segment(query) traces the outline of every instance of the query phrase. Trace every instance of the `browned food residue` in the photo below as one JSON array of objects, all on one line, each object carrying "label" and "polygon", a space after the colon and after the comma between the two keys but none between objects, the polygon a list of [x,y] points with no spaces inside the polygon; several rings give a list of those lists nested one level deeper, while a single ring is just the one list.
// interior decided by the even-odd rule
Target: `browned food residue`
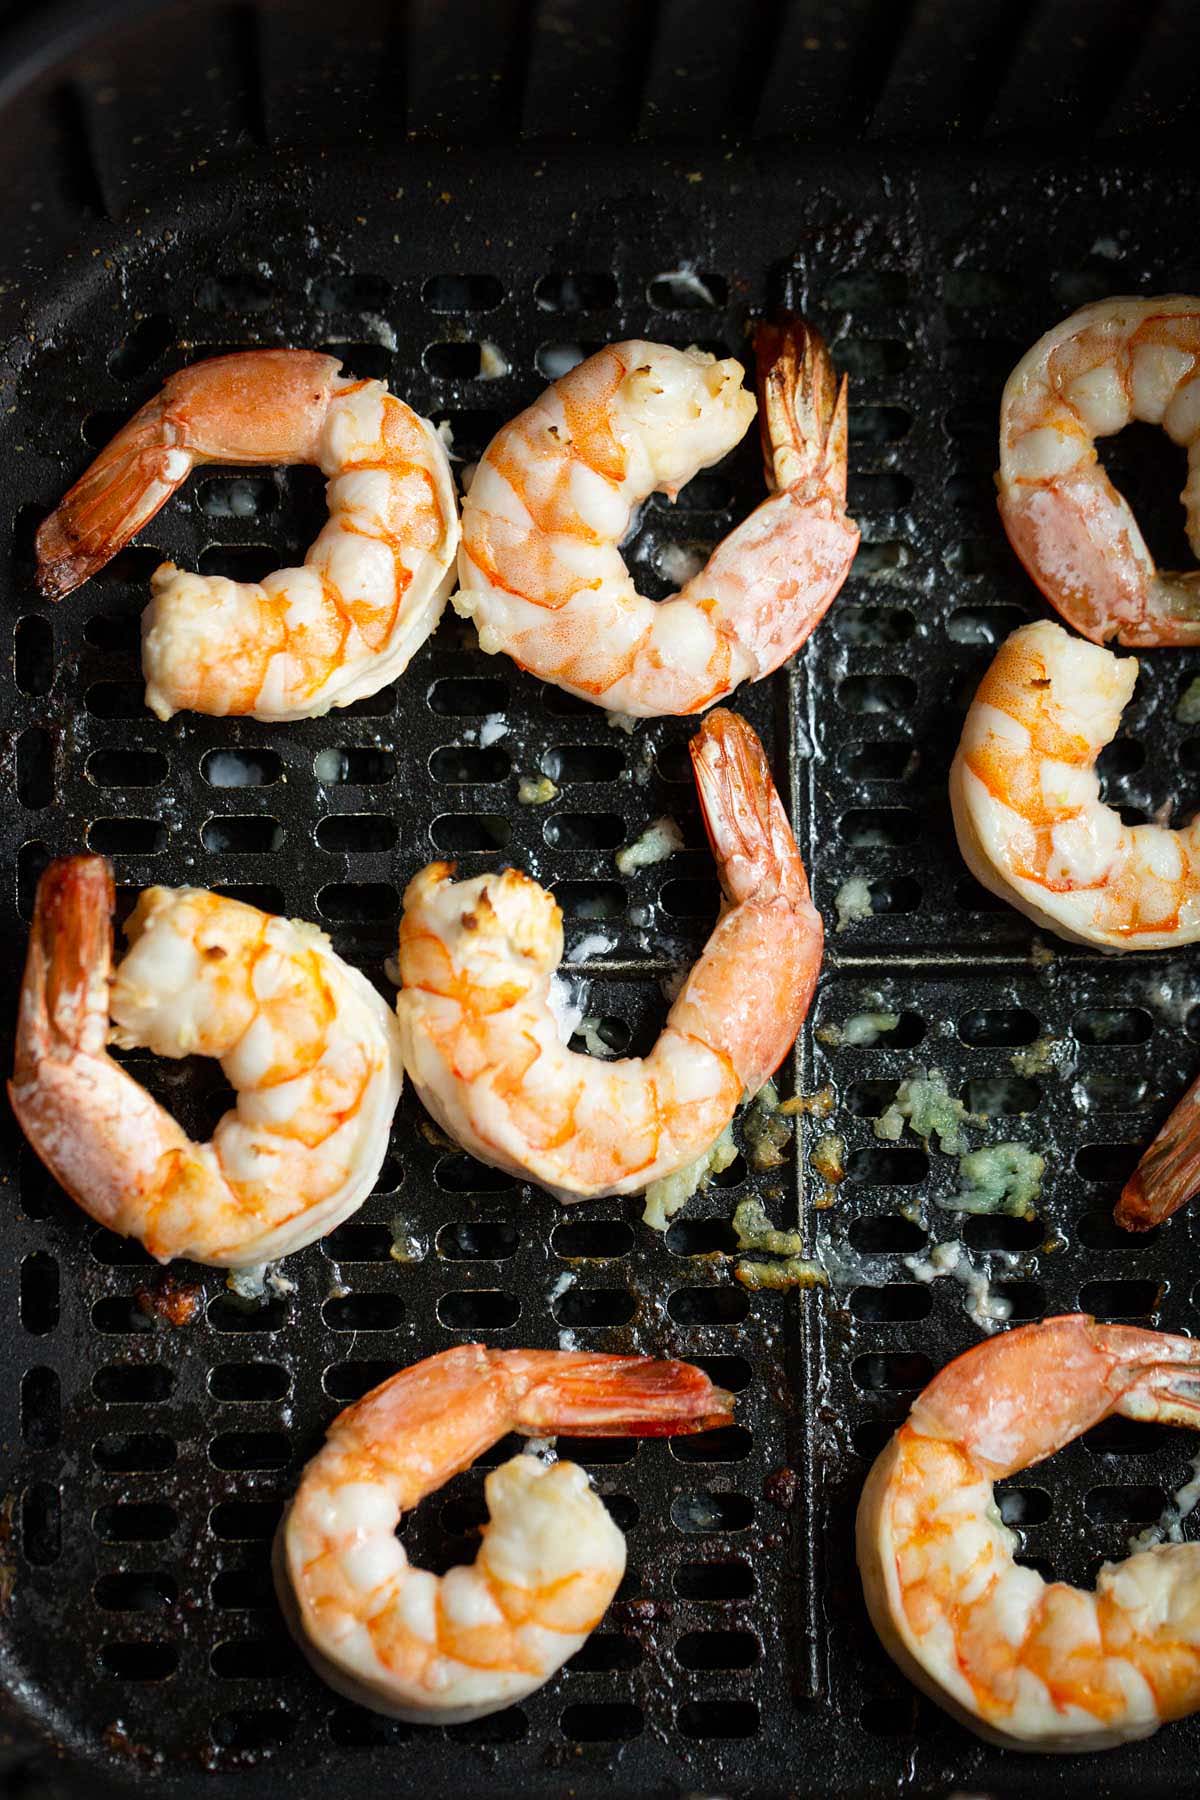
[{"label": "browned food residue", "polygon": [[173,1326],[186,1326],[194,1321],[203,1308],[204,1292],[201,1284],[185,1282],[175,1275],[169,1273],[164,1275],[155,1287],[138,1290],[135,1300],[140,1311]]},{"label": "browned food residue", "polygon": [[774,1471],[764,1479],[763,1491],[768,1502],[782,1511],[791,1510],[798,1501],[800,1493],[799,1475],[794,1468],[784,1466]]},{"label": "browned food residue", "polygon": [[785,1115],[802,1115],[817,1118],[825,1118],[831,1115],[836,1106],[836,1094],[832,1085],[828,1084],[810,1094],[798,1094],[780,1104],[778,1110]]},{"label": "browned food residue", "polygon": [[824,1209],[834,1204],[838,1185],[844,1179],[846,1147],[844,1139],[839,1134],[829,1133],[819,1139],[810,1153],[810,1164],[821,1180],[824,1188],[814,1197],[813,1204],[818,1209]]},{"label": "browned food residue", "polygon": [[108,1722],[101,1734],[102,1742],[111,1753],[142,1764],[162,1765],[163,1759],[161,1752],[134,1738],[121,1719]]}]

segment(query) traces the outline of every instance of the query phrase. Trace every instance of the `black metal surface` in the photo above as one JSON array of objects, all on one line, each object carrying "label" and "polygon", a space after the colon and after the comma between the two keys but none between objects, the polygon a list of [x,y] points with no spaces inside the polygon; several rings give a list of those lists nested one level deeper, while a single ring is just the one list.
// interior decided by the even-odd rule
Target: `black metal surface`
[{"label": "black metal surface", "polygon": [[[1077,302],[1109,291],[1196,289],[1196,178],[1143,142],[1086,163],[965,149],[952,165],[920,150],[626,145],[632,110],[580,128],[609,146],[314,148],[332,88],[317,80],[311,12],[206,15],[193,40],[114,36],[67,89],[12,106],[45,153],[52,117],[61,155],[24,158],[11,186],[0,446],[0,497],[14,537],[4,576],[3,732],[4,1020],[10,1019],[32,886],[45,856],[89,844],[112,854],[125,895],[152,881],[214,884],[327,925],[338,948],[382,983],[404,881],[435,853],[476,871],[505,856],[560,889],[571,945],[599,929],[616,943],[590,966],[591,1006],[645,1047],[664,1014],[660,983],[701,943],[717,897],[686,774],[686,722],[645,723],[633,735],[479,651],[451,616],[395,689],[324,720],[282,728],[185,716],[162,726],[141,705],[136,632],[148,572],[162,555],[212,572],[259,573],[295,556],[321,516],[312,472],[205,473],[99,579],[53,610],[32,595],[31,528],[91,453],[172,368],[216,348],[286,342],[327,346],[453,428],[465,459],[544,383],[547,348],[637,334],[739,348],[748,316],[784,296],[811,310],[852,378],[851,502],[866,542],[846,591],[791,673],[738,699],[773,751],[831,939],[811,1028],[886,1004],[905,1020],[877,1049],[832,1048],[805,1031],[796,1082],[836,1082],[849,1171],[832,1209],[803,1219],[865,1260],[824,1296],[746,1295],[721,1259],[734,1202],[756,1186],[780,1222],[818,1191],[799,1158],[766,1177],[737,1164],[660,1240],[640,1226],[638,1201],[560,1206],[432,1143],[406,1094],[384,1185],[351,1223],[284,1266],[297,1292],[247,1308],[213,1271],[181,1270],[202,1304],[178,1327],[140,1297],[171,1298],[162,1272],[87,1221],[43,1176],[6,1118],[0,1228],[8,1326],[0,1352],[3,1669],[14,1746],[58,1792],[330,1796],[356,1792],[1034,1794],[1047,1767],[986,1748],[911,1694],[871,1639],[853,1573],[849,1521],[868,1462],[928,1370],[979,1337],[956,1281],[914,1284],[901,1254],[960,1236],[1027,1317],[1077,1306],[1181,1330],[1192,1326],[1193,1223],[1183,1214],[1151,1238],[1123,1239],[1108,1223],[1115,1177],[1196,1066],[1200,981],[1189,957],[1110,961],[1057,945],[1043,958],[1025,921],[978,896],[954,847],[943,780],[967,698],[1000,635],[1040,605],[1005,544],[990,495],[998,389],[1021,348]],[[283,1636],[267,1584],[268,1542],[280,1504],[334,1412],[378,1374],[463,1338],[552,1346],[567,1331],[582,1346],[695,1356],[739,1390],[739,1425],[715,1441],[578,1447],[629,1534],[630,1574],[610,1617],[575,1664],[520,1709],[449,1732],[386,1724],[323,1691]],[[1026,1480],[1029,1555],[1082,1580],[1184,1477],[1189,1441],[1135,1430],[1097,1433]],[[875,1139],[869,1118],[915,1059],[1009,1107],[972,1140],[1026,1139],[1049,1160],[1038,1228],[943,1213],[953,1161]],[[1112,797],[1146,815],[1168,798],[1187,808],[1200,742],[1172,717],[1196,655],[1150,656],[1110,771]],[[630,557],[653,592],[666,545],[712,543],[760,491],[754,443],[669,508],[651,504]],[[1189,1722],[1140,1747],[1053,1765],[1063,1792],[1164,1795],[1189,1788],[1200,1732]],[[495,55],[530,107],[563,105],[541,8],[525,62],[506,34],[455,40],[479,89]],[[1180,474],[1156,442],[1128,434],[1115,449],[1153,531],[1171,544]],[[468,1552],[482,1477],[475,1471],[416,1516],[408,1542],[437,1563]],[[926,21],[914,10],[884,80],[849,82],[868,118],[910,117]],[[199,1133],[222,1107],[212,1068],[138,1061],[138,1073]],[[625,883],[612,852],[661,812],[683,821],[690,848]],[[662,32],[705,50],[703,9],[655,8],[654,92],[677,92]],[[1013,1050],[1043,1034],[1065,1041],[1070,1073],[1015,1078]],[[835,933],[835,894],[851,875],[871,881],[876,916]],[[634,14],[622,13],[598,94],[622,95]],[[183,116],[162,43],[206,73]],[[413,96],[445,91],[404,64],[409,130],[439,135]],[[561,789],[546,809],[516,804],[517,778],[545,769]],[[696,271],[715,301],[688,311],[670,273]],[[347,70],[382,38],[335,25]],[[405,1267],[388,1256],[397,1215],[423,1251]],[[477,379],[482,341],[500,349],[511,373]],[[741,69],[741,118],[768,105]],[[484,747],[480,725],[498,712],[507,731]]]}]

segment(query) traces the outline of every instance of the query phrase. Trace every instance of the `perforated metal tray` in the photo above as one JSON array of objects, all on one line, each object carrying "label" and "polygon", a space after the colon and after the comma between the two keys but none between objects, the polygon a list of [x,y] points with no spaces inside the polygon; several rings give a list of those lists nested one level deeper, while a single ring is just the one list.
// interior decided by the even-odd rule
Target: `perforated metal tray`
[{"label": "perforated metal tray", "polygon": [[[1025,1318],[1074,1307],[1184,1330],[1194,1326],[1192,1218],[1127,1240],[1108,1221],[1118,1178],[1198,1060],[1200,982],[1193,959],[1105,960],[1055,944],[1043,959],[1025,922],[973,888],[954,847],[943,781],[968,696],[1001,634],[1039,607],[996,522],[990,476],[999,385],[1021,348],[1079,300],[1117,289],[1195,288],[1196,180],[1125,154],[1088,167],[858,152],[408,149],[402,158],[246,152],[236,175],[207,180],[201,146],[173,201],[111,223],[93,208],[59,274],[16,275],[24,325],[1,369],[0,494],[15,531],[3,589],[13,640],[3,666],[4,1021],[11,1018],[32,888],[46,856],[88,845],[113,856],[124,898],[151,881],[209,883],[327,925],[338,949],[383,985],[404,881],[435,853],[471,872],[508,859],[557,887],[572,944],[599,928],[615,947],[579,969],[616,1042],[647,1047],[664,1016],[660,982],[703,942],[717,899],[686,770],[686,721],[644,723],[633,735],[479,650],[451,617],[393,690],[325,720],[280,728],[183,716],[163,726],[143,710],[136,644],[147,575],[160,558],[240,576],[295,556],[321,516],[312,472],[204,473],[92,584],[52,611],[33,598],[32,526],[90,454],[173,367],[223,347],[285,342],[328,346],[452,427],[465,459],[539,389],[556,350],[637,334],[739,350],[749,315],[785,297],[812,313],[852,378],[851,502],[865,545],[838,605],[789,673],[738,697],[771,750],[830,931],[826,973],[790,1081],[837,1086],[849,1164],[834,1207],[818,1214],[802,1148],[781,1172],[754,1177],[741,1160],[660,1239],[640,1226],[638,1201],[559,1205],[433,1143],[406,1095],[382,1187],[350,1224],[286,1264],[297,1292],[246,1307],[211,1270],[165,1274],[86,1219],[43,1175],[6,1116],[0,1226],[8,1327],[0,1344],[1,1662],[15,1756],[54,1792],[328,1797],[355,1792],[897,1794],[1074,1792],[1167,1795],[1192,1779],[1200,1737],[1193,1721],[1108,1757],[1046,1764],[987,1749],[912,1694],[872,1641],[852,1569],[851,1514],[869,1461],[932,1368],[979,1337],[956,1282],[914,1283],[901,1255],[959,1235]],[[519,1709],[445,1732],[386,1723],[323,1690],[284,1636],[268,1586],[268,1543],[281,1503],[338,1407],[395,1366],[464,1339],[553,1346],[567,1332],[582,1346],[692,1356],[739,1391],[738,1425],[714,1438],[574,1445],[629,1534],[630,1573],[608,1618],[566,1672]],[[1028,1555],[1079,1580],[1159,1508],[1187,1469],[1187,1439],[1107,1426],[1021,1482]],[[943,1213],[954,1165],[912,1141],[879,1144],[870,1118],[914,1059],[995,1107],[986,1136],[1030,1141],[1049,1161],[1038,1226]],[[1110,795],[1138,813],[1188,798],[1200,751],[1172,710],[1199,662],[1182,652],[1150,658],[1108,769]],[[774,1217],[835,1238],[865,1260],[853,1285],[810,1296],[745,1293],[723,1259],[734,1202],[757,1187]],[[669,507],[651,503],[629,558],[652,593],[668,544],[711,544],[760,492],[750,441]],[[438,1566],[469,1551],[483,1473],[474,1471],[410,1521],[408,1543]],[[1175,531],[1175,469],[1155,440],[1131,434],[1118,445],[1124,475],[1162,543]],[[137,1074],[201,1134],[223,1106],[211,1066],[136,1061]],[[612,853],[664,811],[683,822],[689,848],[624,882]],[[812,1030],[882,1004],[903,1018],[877,1049],[828,1049]],[[1016,1078],[1012,1052],[1043,1034],[1066,1041],[1073,1073]],[[876,914],[838,934],[834,896],[856,874],[871,881]],[[516,805],[517,777],[546,770],[561,790],[545,809]],[[388,1257],[397,1214],[422,1246],[415,1264]],[[478,379],[482,342],[498,346],[510,373]],[[479,728],[498,713],[506,730],[485,747]]]}]

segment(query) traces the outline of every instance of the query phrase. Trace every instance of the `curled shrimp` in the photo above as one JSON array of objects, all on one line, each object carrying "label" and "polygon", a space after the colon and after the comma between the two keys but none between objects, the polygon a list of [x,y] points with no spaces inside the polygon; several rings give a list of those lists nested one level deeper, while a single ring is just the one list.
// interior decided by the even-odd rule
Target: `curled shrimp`
[{"label": "curled shrimp", "polygon": [[1159,572],[1131,511],[1098,460],[1094,439],[1119,431],[1133,419],[1162,425],[1172,440],[1188,449],[1189,476],[1182,494],[1191,549],[1200,557],[1200,299],[1186,295],[1156,298],[1113,298],[1087,305],[1041,338],[1017,365],[1005,388],[1001,404],[999,509],[1013,547],[1040,590],[1074,628],[1097,643],[1113,639],[1132,647],[1200,643],[1200,571]]},{"label": "curled shrimp", "polygon": [[857,548],[860,533],[846,515],[847,393],[845,377],[838,385],[824,342],[812,328],[793,316],[757,331],[763,453],[769,496],[719,544],[704,567],[674,597],[654,604],[637,593],[619,550],[638,504],[654,491],[674,496],[687,481],[739,443],[756,411],[737,361],[641,341],[620,343],[595,354],[564,376],[494,438],[478,466],[464,504],[456,609],[475,620],[484,651],[506,651],[522,668],[607,708],[647,716],[696,713],[779,667],[808,638],[843,584]]},{"label": "curled shrimp", "polygon": [[1114,1210],[1115,1223],[1127,1230],[1149,1230],[1177,1212],[1200,1188],[1200,1077],[1183,1094],[1125,1184]]},{"label": "curled shrimp", "polygon": [[[39,881],[20,1003],[11,1103],[27,1139],[57,1180],[87,1213],[117,1234],[137,1237],[160,1262],[179,1256],[238,1269],[274,1260],[325,1235],[357,1208],[370,1191],[383,1160],[403,1080],[398,1038],[391,1011],[362,975],[339,959],[320,930],[199,889],[145,889],[125,927],[130,948],[111,976],[113,879],[104,858],[79,855],[52,862]],[[109,1042],[176,1058],[191,1054],[217,1057],[238,1098],[207,1144],[193,1143],[170,1115],[108,1053]]]},{"label": "curled shrimp", "polygon": [[1115,734],[1136,682],[1138,663],[1071,636],[1057,624],[1043,620],[1020,628],[1001,645],[971,704],[950,775],[950,794],[960,849],[971,871],[982,884],[1064,938],[1112,950],[1152,949],[1188,943],[1200,937],[1200,822],[1175,830],[1159,824],[1128,825],[1101,800],[1096,758]]},{"label": "curled shrimp", "polygon": [[163,720],[182,710],[276,721],[316,716],[369,695],[399,676],[439,621],[451,584],[459,536],[457,504],[447,454],[435,429],[378,381],[341,377],[338,359],[315,352],[274,348],[209,359],[177,372],[110,442],[42,525],[37,536],[38,581],[44,595],[59,600],[104,566],[157,512],[198,464],[317,464],[326,476],[329,519],[300,566],[249,583],[182,572],[168,561],[155,572],[142,628],[146,703]]},{"label": "curled shrimp", "polygon": [[857,1555],[869,1614],[886,1649],[910,1679],[978,1735],[1013,1749],[1070,1752],[1106,1748],[1149,1736],[1163,1723],[1200,1709],[1200,1545],[1162,1544],[1101,1568],[1094,1593],[1052,1581],[1014,1561],[1017,1538],[1000,1520],[992,1483],[1041,1461],[1112,1414],[1200,1428],[1200,1341],[1071,1314],[1012,1330],[972,1347],[933,1378],[870,1471],[857,1514]]},{"label": "curled shrimp", "polygon": [[412,1566],[394,1530],[401,1515],[467,1467],[505,1434],[672,1435],[725,1426],[732,1416],[732,1398],[692,1365],[643,1357],[488,1348],[464,1344],[418,1363],[385,1382],[334,1420],[322,1449],[308,1465],[275,1540],[276,1589],[289,1624],[317,1673],[332,1687],[376,1711],[418,1722],[447,1724],[474,1719],[512,1703],[539,1688],[579,1649],[606,1609],[625,1571],[625,1540],[580,1466],[520,1453],[489,1473],[484,1484],[489,1515],[476,1561],[438,1576]]},{"label": "curled shrimp", "polygon": [[755,1093],[786,1055],[808,1010],[820,963],[823,935],[794,839],[758,739],[745,720],[720,708],[709,715],[690,745],[695,779],[727,906],[669,1013],[665,1029],[649,1056],[608,1061],[573,1052],[562,1042],[551,1002],[551,981],[563,951],[561,912],[552,895],[515,869],[454,883],[452,864],[434,863],[415,877],[405,895],[398,956],[403,989],[396,1000],[406,1069],[426,1107],[449,1134],[480,1160],[542,1185],[563,1200],[639,1191],[705,1157],[729,1122],[742,1095]]}]

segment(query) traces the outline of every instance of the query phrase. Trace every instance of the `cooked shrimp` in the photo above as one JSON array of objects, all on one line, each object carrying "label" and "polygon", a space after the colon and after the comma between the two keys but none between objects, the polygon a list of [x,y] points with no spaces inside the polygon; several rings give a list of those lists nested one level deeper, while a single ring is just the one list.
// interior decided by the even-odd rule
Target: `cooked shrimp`
[{"label": "cooked shrimp", "polygon": [[670,599],[655,604],[638,594],[618,548],[640,503],[655,491],[670,495],[740,442],[756,410],[737,361],[641,341],[619,343],[585,360],[496,436],[480,461],[465,501],[456,609],[475,619],[484,651],[506,651],[521,667],[605,707],[634,715],[693,714],[779,667],[812,632],[845,581],[860,533],[846,515],[847,403],[819,334],[791,316],[782,326],[760,326],[757,338],[764,460],[769,496],[720,543],[703,569]]},{"label": "cooked shrimp", "polygon": [[1125,1184],[1114,1211],[1115,1223],[1127,1230],[1149,1230],[1172,1215],[1200,1189],[1200,1077],[1184,1093]]},{"label": "cooked shrimp", "polygon": [[[398,1035],[388,1007],[363,976],[342,961],[316,927],[271,916],[203,889],[144,890],[125,928],[131,946],[111,979],[113,880],[102,857],[80,856],[53,861],[39,882],[21,999],[10,1101],[28,1140],[56,1179],[90,1216],[120,1235],[137,1237],[160,1262],[179,1256],[233,1269],[260,1264],[294,1251],[330,1231],[356,1209],[371,1190],[384,1157],[402,1080]],[[208,1143],[196,1144],[107,1051],[109,1042],[175,1058],[193,1054],[216,1057],[238,1097]]]},{"label": "cooked shrimp", "polygon": [[572,1052],[561,1040],[550,997],[552,977],[563,953],[561,910],[547,891],[515,869],[454,883],[452,864],[434,863],[415,877],[405,894],[398,955],[403,989],[397,1001],[406,1069],[426,1107],[449,1134],[480,1160],[540,1184],[564,1200],[639,1191],[695,1162],[712,1148],[744,1094],[754,1094],[788,1052],[807,1011],[819,969],[823,934],[795,843],[757,736],[741,717],[717,709],[691,743],[692,768],[728,905],[669,1013],[665,1030],[647,1058],[607,1061]]},{"label": "cooked shrimp", "polygon": [[1056,624],[1044,621],[1021,627],[1002,644],[971,703],[950,777],[950,794],[959,844],[969,868],[982,884],[1061,937],[1111,950],[1151,949],[1188,943],[1200,937],[1200,822],[1175,830],[1159,824],[1125,825],[1117,812],[1101,801],[1096,762],[1101,749],[1113,738],[1136,682],[1138,663],[1073,637]]},{"label": "cooked shrimp", "polygon": [[1159,572],[1127,503],[1114,487],[1097,457],[1095,438],[1118,432],[1133,419],[1161,425],[1175,443],[1187,447],[1189,474],[1182,494],[1191,548],[1200,557],[1200,299],[1186,295],[1156,298],[1114,298],[1087,305],[1041,338],[1017,365],[1004,390],[1001,406],[999,508],[1012,545],[1041,591],[1076,630],[1097,643],[1113,639],[1132,647],[1200,643],[1200,571]]},{"label": "cooked shrimp", "polygon": [[394,1530],[401,1515],[467,1467],[505,1434],[672,1435],[725,1426],[732,1416],[732,1399],[694,1366],[643,1357],[493,1349],[468,1344],[442,1352],[395,1375],[340,1415],[308,1467],[275,1539],[276,1588],[291,1629],[322,1680],[352,1699],[391,1716],[439,1725],[474,1719],[515,1702],[541,1687],[584,1642],[607,1608],[625,1571],[624,1538],[579,1466],[520,1453],[489,1473],[484,1484],[489,1515],[476,1561],[438,1576],[412,1566]]},{"label": "cooked shrimp", "polygon": [[1013,1560],[1019,1540],[1000,1520],[992,1483],[1038,1463],[1112,1414],[1200,1428],[1200,1341],[1071,1315],[1012,1330],[974,1346],[935,1376],[872,1468],[857,1513],[857,1554],[869,1615],[886,1649],[910,1679],[977,1734],[1009,1748],[1065,1752],[1107,1748],[1151,1735],[1159,1725],[1200,1708],[1200,1544],[1164,1544],[1101,1567],[1094,1593],[1053,1582]]},{"label": "cooked shrimp", "polygon": [[52,600],[65,596],[105,565],[154,515],[198,464],[317,464],[327,477],[328,520],[302,565],[247,583],[187,573],[166,562],[151,577],[152,598],[142,621],[146,704],[164,721],[180,709],[277,721],[316,716],[374,693],[399,675],[439,621],[451,585],[459,535],[457,504],[447,456],[436,430],[378,381],[341,377],[339,360],[316,352],[276,349],[212,358],[177,372],[111,441],[40,528],[37,539],[39,585]]}]

